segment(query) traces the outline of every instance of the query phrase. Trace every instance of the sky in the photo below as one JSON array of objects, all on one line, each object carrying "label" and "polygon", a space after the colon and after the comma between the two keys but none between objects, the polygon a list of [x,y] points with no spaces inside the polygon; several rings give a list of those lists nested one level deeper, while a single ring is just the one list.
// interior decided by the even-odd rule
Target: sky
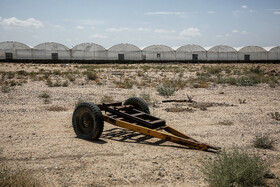
[{"label": "sky", "polygon": [[32,47],[44,42],[55,42],[63,44],[70,48],[81,43],[96,43],[107,48],[120,43],[128,43],[133,44],[141,48],[151,45],[166,45],[175,48],[188,44],[196,44],[207,48],[208,47],[219,45],[226,45],[234,47],[251,46],[271,47],[280,45],[280,0],[74,0],[0,0],[0,42],[7,41],[14,41],[21,42]]}]

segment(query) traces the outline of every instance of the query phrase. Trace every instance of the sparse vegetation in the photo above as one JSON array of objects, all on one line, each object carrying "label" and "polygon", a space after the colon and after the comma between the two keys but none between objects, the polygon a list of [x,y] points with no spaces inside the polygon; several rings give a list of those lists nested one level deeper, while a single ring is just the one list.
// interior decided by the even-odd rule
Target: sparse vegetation
[{"label": "sparse vegetation", "polygon": [[219,125],[230,126],[234,124],[232,121],[226,120],[218,123]]},{"label": "sparse vegetation", "polygon": [[48,92],[44,92],[38,96],[40,97],[38,98],[42,98],[44,102],[44,104],[49,104],[52,102],[50,100],[51,96]]},{"label": "sparse vegetation", "polygon": [[188,98],[187,102],[191,103],[194,102],[193,97],[195,97],[191,95],[187,95],[187,100]]},{"label": "sparse vegetation", "polygon": [[86,72],[86,75],[89,80],[97,80],[98,76],[97,76],[96,72],[91,72],[93,71],[89,72]]},{"label": "sparse vegetation", "polygon": [[144,100],[148,105],[150,105],[152,101],[151,100],[150,94],[142,93],[141,95],[140,93],[140,98]]},{"label": "sparse vegetation", "polygon": [[44,92],[38,96],[40,97],[38,98],[42,98],[47,99],[51,98],[51,96],[48,92]]},{"label": "sparse vegetation", "polygon": [[62,111],[67,111],[67,108],[63,107],[64,106],[60,106],[54,105],[56,106],[51,106],[46,109],[49,111],[53,111],[57,112]]},{"label": "sparse vegetation", "polygon": [[67,80],[61,85],[64,87],[68,87],[69,83]]},{"label": "sparse vegetation", "polygon": [[11,89],[9,86],[5,85],[4,84],[1,88],[1,91],[4,93],[8,93],[12,90]]},{"label": "sparse vegetation", "polygon": [[268,114],[272,117],[272,119],[278,120],[276,121],[280,121],[280,113],[278,112],[272,112]]},{"label": "sparse vegetation", "polygon": [[246,99],[243,99],[239,98],[239,103],[242,104],[246,104]]},{"label": "sparse vegetation", "polygon": [[1,164],[0,167],[0,186],[3,187],[21,187],[38,186],[42,186],[42,184],[40,184],[40,182],[33,177],[31,175],[24,171],[12,171],[7,165]]},{"label": "sparse vegetation", "polygon": [[274,140],[267,135],[259,135],[257,136],[256,136],[253,142],[255,148],[268,149],[273,149],[273,148],[275,141],[276,140]]},{"label": "sparse vegetation", "polygon": [[115,83],[117,88],[121,88],[130,89],[134,86],[132,85],[136,85],[136,82],[131,80],[127,78],[128,79],[126,79],[123,81],[117,81],[113,82]]},{"label": "sparse vegetation", "polygon": [[105,95],[101,98],[100,103],[109,103],[114,101],[113,97],[109,95]]},{"label": "sparse vegetation", "polygon": [[264,163],[258,155],[250,155],[244,151],[239,151],[235,150],[231,152],[221,151],[214,160],[203,161],[202,169],[201,170],[210,186],[215,187],[235,186],[250,187],[257,186],[261,186],[265,184],[265,174],[268,169],[267,165]]},{"label": "sparse vegetation", "polygon": [[82,103],[87,102],[87,101],[83,99],[79,99],[75,104],[75,108],[80,104]]},{"label": "sparse vegetation", "polygon": [[170,108],[169,108],[164,109],[168,112],[175,112],[173,113],[180,112],[194,112],[194,109],[190,108],[176,107],[172,107]]},{"label": "sparse vegetation", "polygon": [[68,81],[74,82],[76,79],[74,75],[71,74],[66,77],[70,80]]},{"label": "sparse vegetation", "polygon": [[157,88],[158,93],[162,96],[168,97],[173,95],[175,92],[176,91],[175,88],[168,85],[162,85],[158,87]]}]

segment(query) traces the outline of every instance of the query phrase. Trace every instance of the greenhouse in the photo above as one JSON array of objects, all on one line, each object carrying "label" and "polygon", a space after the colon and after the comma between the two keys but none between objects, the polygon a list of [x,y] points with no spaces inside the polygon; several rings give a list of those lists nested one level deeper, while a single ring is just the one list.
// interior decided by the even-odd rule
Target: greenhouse
[{"label": "greenhouse", "polygon": [[71,58],[71,54],[69,48],[61,44],[52,42],[46,42],[48,43],[43,43],[38,45],[34,47],[33,52],[33,59],[44,60],[70,60]]},{"label": "greenhouse", "polygon": [[0,42],[0,59],[9,61],[13,60],[15,61],[24,60],[25,62],[29,61],[44,60],[54,60],[84,61],[102,61],[107,62],[105,61],[128,62],[133,61],[138,62],[142,61],[169,62],[204,62],[202,61],[211,62],[246,62],[263,61],[276,63],[280,62],[280,46],[273,47],[268,51],[261,47],[255,46],[249,46],[241,48],[239,51],[229,46],[223,45],[218,45],[211,48],[208,51],[199,45],[191,44],[181,46],[176,51],[170,47],[163,45],[153,45],[146,47],[142,50],[137,46],[130,44],[118,44],[111,47],[107,50],[101,45],[94,43],[82,43],[75,46],[71,49],[59,43],[51,42],[42,43],[32,48],[22,43],[13,41]]},{"label": "greenhouse", "polygon": [[105,48],[100,45],[93,43],[83,43],[78,45],[77,45],[73,47],[71,51],[72,51],[72,59],[75,60],[106,60],[107,58],[107,52]]},{"label": "greenhouse", "polygon": [[268,55],[266,50],[260,47],[256,46],[248,46],[241,48],[238,52],[238,60],[243,61],[263,61],[268,59],[267,57]]},{"label": "greenhouse", "polygon": [[221,45],[217,45],[219,46],[215,46],[208,50],[207,55],[207,59],[210,61],[236,61],[237,59],[237,51],[233,48],[229,46]]},{"label": "greenhouse", "polygon": [[0,59],[12,60],[13,59],[31,59],[32,57],[31,52],[31,48],[28,46],[24,44],[17,42],[11,41],[7,41],[5,42],[1,42],[0,45]]},{"label": "greenhouse", "polygon": [[181,47],[176,50],[176,60],[181,61],[206,61],[207,59],[207,53],[205,49],[203,47],[196,45],[190,44],[192,45],[185,45]]},{"label": "greenhouse", "polygon": [[175,51],[171,48],[167,46],[161,45],[152,45],[143,49],[142,54],[143,56],[143,60],[154,61],[175,61],[176,59],[175,55]]},{"label": "greenhouse", "polygon": [[280,46],[276,46],[278,47],[275,47],[269,50],[268,53],[268,60],[274,60],[272,61],[279,60],[280,58]]},{"label": "greenhouse", "polygon": [[134,45],[130,44],[117,44],[108,49],[107,58],[109,60],[117,60],[122,61],[126,60],[133,61],[138,61],[142,60],[141,49]]}]

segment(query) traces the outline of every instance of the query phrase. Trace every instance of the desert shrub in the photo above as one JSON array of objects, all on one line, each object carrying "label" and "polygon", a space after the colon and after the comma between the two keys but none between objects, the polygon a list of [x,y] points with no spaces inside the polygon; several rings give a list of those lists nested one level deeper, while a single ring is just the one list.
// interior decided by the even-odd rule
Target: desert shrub
[{"label": "desert shrub", "polygon": [[136,82],[129,79],[125,79],[124,81],[116,81],[114,82],[118,88],[132,89],[130,88],[134,87],[132,86],[138,84]]},{"label": "desert shrub", "polygon": [[164,79],[160,82],[162,82],[162,86],[163,85],[166,87],[170,87],[174,88],[177,92],[177,90],[185,88],[187,86],[188,82],[184,80],[179,77],[180,78],[172,79]]},{"label": "desert shrub", "polygon": [[60,87],[61,86],[61,82],[59,81],[55,81],[55,84],[54,82],[53,87]]},{"label": "desert shrub", "polygon": [[190,108],[176,107],[172,107],[170,108],[166,108],[165,111],[170,112],[175,112],[173,113],[180,112],[194,112],[194,109]]},{"label": "desert shrub", "polygon": [[231,73],[231,69],[230,68],[226,68],[225,71],[226,74],[230,74]]},{"label": "desert shrub", "polygon": [[275,141],[272,139],[267,135],[260,135],[256,136],[253,142],[255,148],[268,149],[273,149],[273,148]]},{"label": "desert shrub", "polygon": [[43,93],[39,95],[39,98],[49,99],[51,96],[49,93],[45,92],[43,92]]},{"label": "desert shrub", "polygon": [[243,99],[239,98],[239,103],[242,104],[246,104],[246,99]]},{"label": "desert shrub", "polygon": [[18,85],[17,84],[17,82],[15,80],[11,80],[9,83],[11,87]]},{"label": "desert shrub", "polygon": [[142,93],[141,95],[140,93],[140,98],[144,100],[147,104],[151,104],[152,101],[151,100],[150,94]]},{"label": "desert shrub", "polygon": [[13,79],[15,77],[15,73],[13,72],[8,72],[7,77],[9,79]]},{"label": "desert shrub", "polygon": [[9,86],[5,85],[1,87],[1,91],[4,93],[9,93],[11,90]]},{"label": "desert shrub", "polygon": [[55,75],[59,75],[63,74],[59,71],[61,70],[57,70],[53,71],[53,74]]},{"label": "desert shrub", "polygon": [[61,111],[67,111],[67,108],[60,106],[55,106],[57,105],[49,107],[46,109],[49,111],[54,111],[58,112]]},{"label": "desert shrub", "polygon": [[222,70],[220,67],[205,66],[202,68],[205,69],[208,73],[213,75],[214,74],[218,74],[223,71]]},{"label": "desert shrub", "polygon": [[173,95],[175,93],[176,89],[174,87],[167,85],[162,85],[158,87],[157,88],[158,93],[162,96],[168,97]]},{"label": "desert shrub", "polygon": [[42,184],[40,184],[40,182],[26,172],[21,171],[17,171],[15,172],[5,165],[1,164],[0,167],[0,186],[6,187],[10,186],[13,187],[21,187],[38,186],[42,186]]},{"label": "desert shrub", "polygon": [[68,87],[69,86],[69,82],[67,80],[61,85],[64,87]]},{"label": "desert shrub", "polygon": [[4,72],[2,72],[1,79],[1,81],[5,81],[6,77],[6,73]]},{"label": "desert shrub", "polygon": [[193,84],[193,87],[196,88],[208,88],[209,87],[209,83],[206,81],[198,81],[198,82]]},{"label": "desert shrub", "polygon": [[280,116],[279,112],[272,112],[268,114],[272,115],[271,116],[273,120],[274,119],[278,121],[280,121]]},{"label": "desert shrub", "polygon": [[139,77],[143,77],[144,76],[144,72],[142,71],[138,71],[137,74]]},{"label": "desert shrub", "polygon": [[71,75],[69,75],[66,77],[70,80],[68,81],[74,82],[76,80],[75,76],[70,74]]},{"label": "desert shrub", "polygon": [[255,67],[254,66],[250,68],[250,72],[253,73],[258,74],[262,74],[263,72],[263,71],[259,65]]},{"label": "desert shrub", "polygon": [[53,83],[50,78],[47,78],[46,83],[49,87],[53,87]]},{"label": "desert shrub", "polygon": [[24,70],[21,70],[17,72],[18,75],[27,76],[28,74],[29,73]]},{"label": "desert shrub", "polygon": [[90,80],[97,80],[98,77],[96,73],[94,72],[86,72],[87,78]]},{"label": "desert shrub", "polygon": [[151,69],[151,66],[145,65],[141,66],[141,68],[142,68],[144,72],[146,72]]},{"label": "desert shrub", "polygon": [[114,101],[113,97],[109,95],[105,95],[101,98],[100,102],[103,103],[109,103]]},{"label": "desert shrub", "polygon": [[250,155],[244,151],[239,151],[235,150],[231,152],[222,151],[217,155],[216,159],[207,161],[202,163],[202,167],[201,170],[210,186],[215,187],[222,187],[235,186],[248,187],[259,186],[264,185],[265,181],[265,174],[268,168],[267,166],[261,159],[258,155]]}]

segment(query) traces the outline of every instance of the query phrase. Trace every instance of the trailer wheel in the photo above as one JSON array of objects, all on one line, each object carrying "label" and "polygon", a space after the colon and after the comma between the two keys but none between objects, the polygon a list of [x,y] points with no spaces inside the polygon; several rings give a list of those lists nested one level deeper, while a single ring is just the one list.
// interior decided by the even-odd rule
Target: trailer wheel
[{"label": "trailer wheel", "polygon": [[103,118],[101,111],[98,106],[93,103],[80,103],[76,108],[73,113],[72,120],[72,124],[77,137],[84,139],[93,140],[97,140],[101,136],[103,129],[104,125],[104,121]]},{"label": "trailer wheel", "polygon": [[149,108],[147,103],[143,100],[141,98],[135,97],[130,97],[132,98],[128,98],[124,103],[124,105],[132,105],[135,109],[139,110],[148,114],[150,114]]}]

